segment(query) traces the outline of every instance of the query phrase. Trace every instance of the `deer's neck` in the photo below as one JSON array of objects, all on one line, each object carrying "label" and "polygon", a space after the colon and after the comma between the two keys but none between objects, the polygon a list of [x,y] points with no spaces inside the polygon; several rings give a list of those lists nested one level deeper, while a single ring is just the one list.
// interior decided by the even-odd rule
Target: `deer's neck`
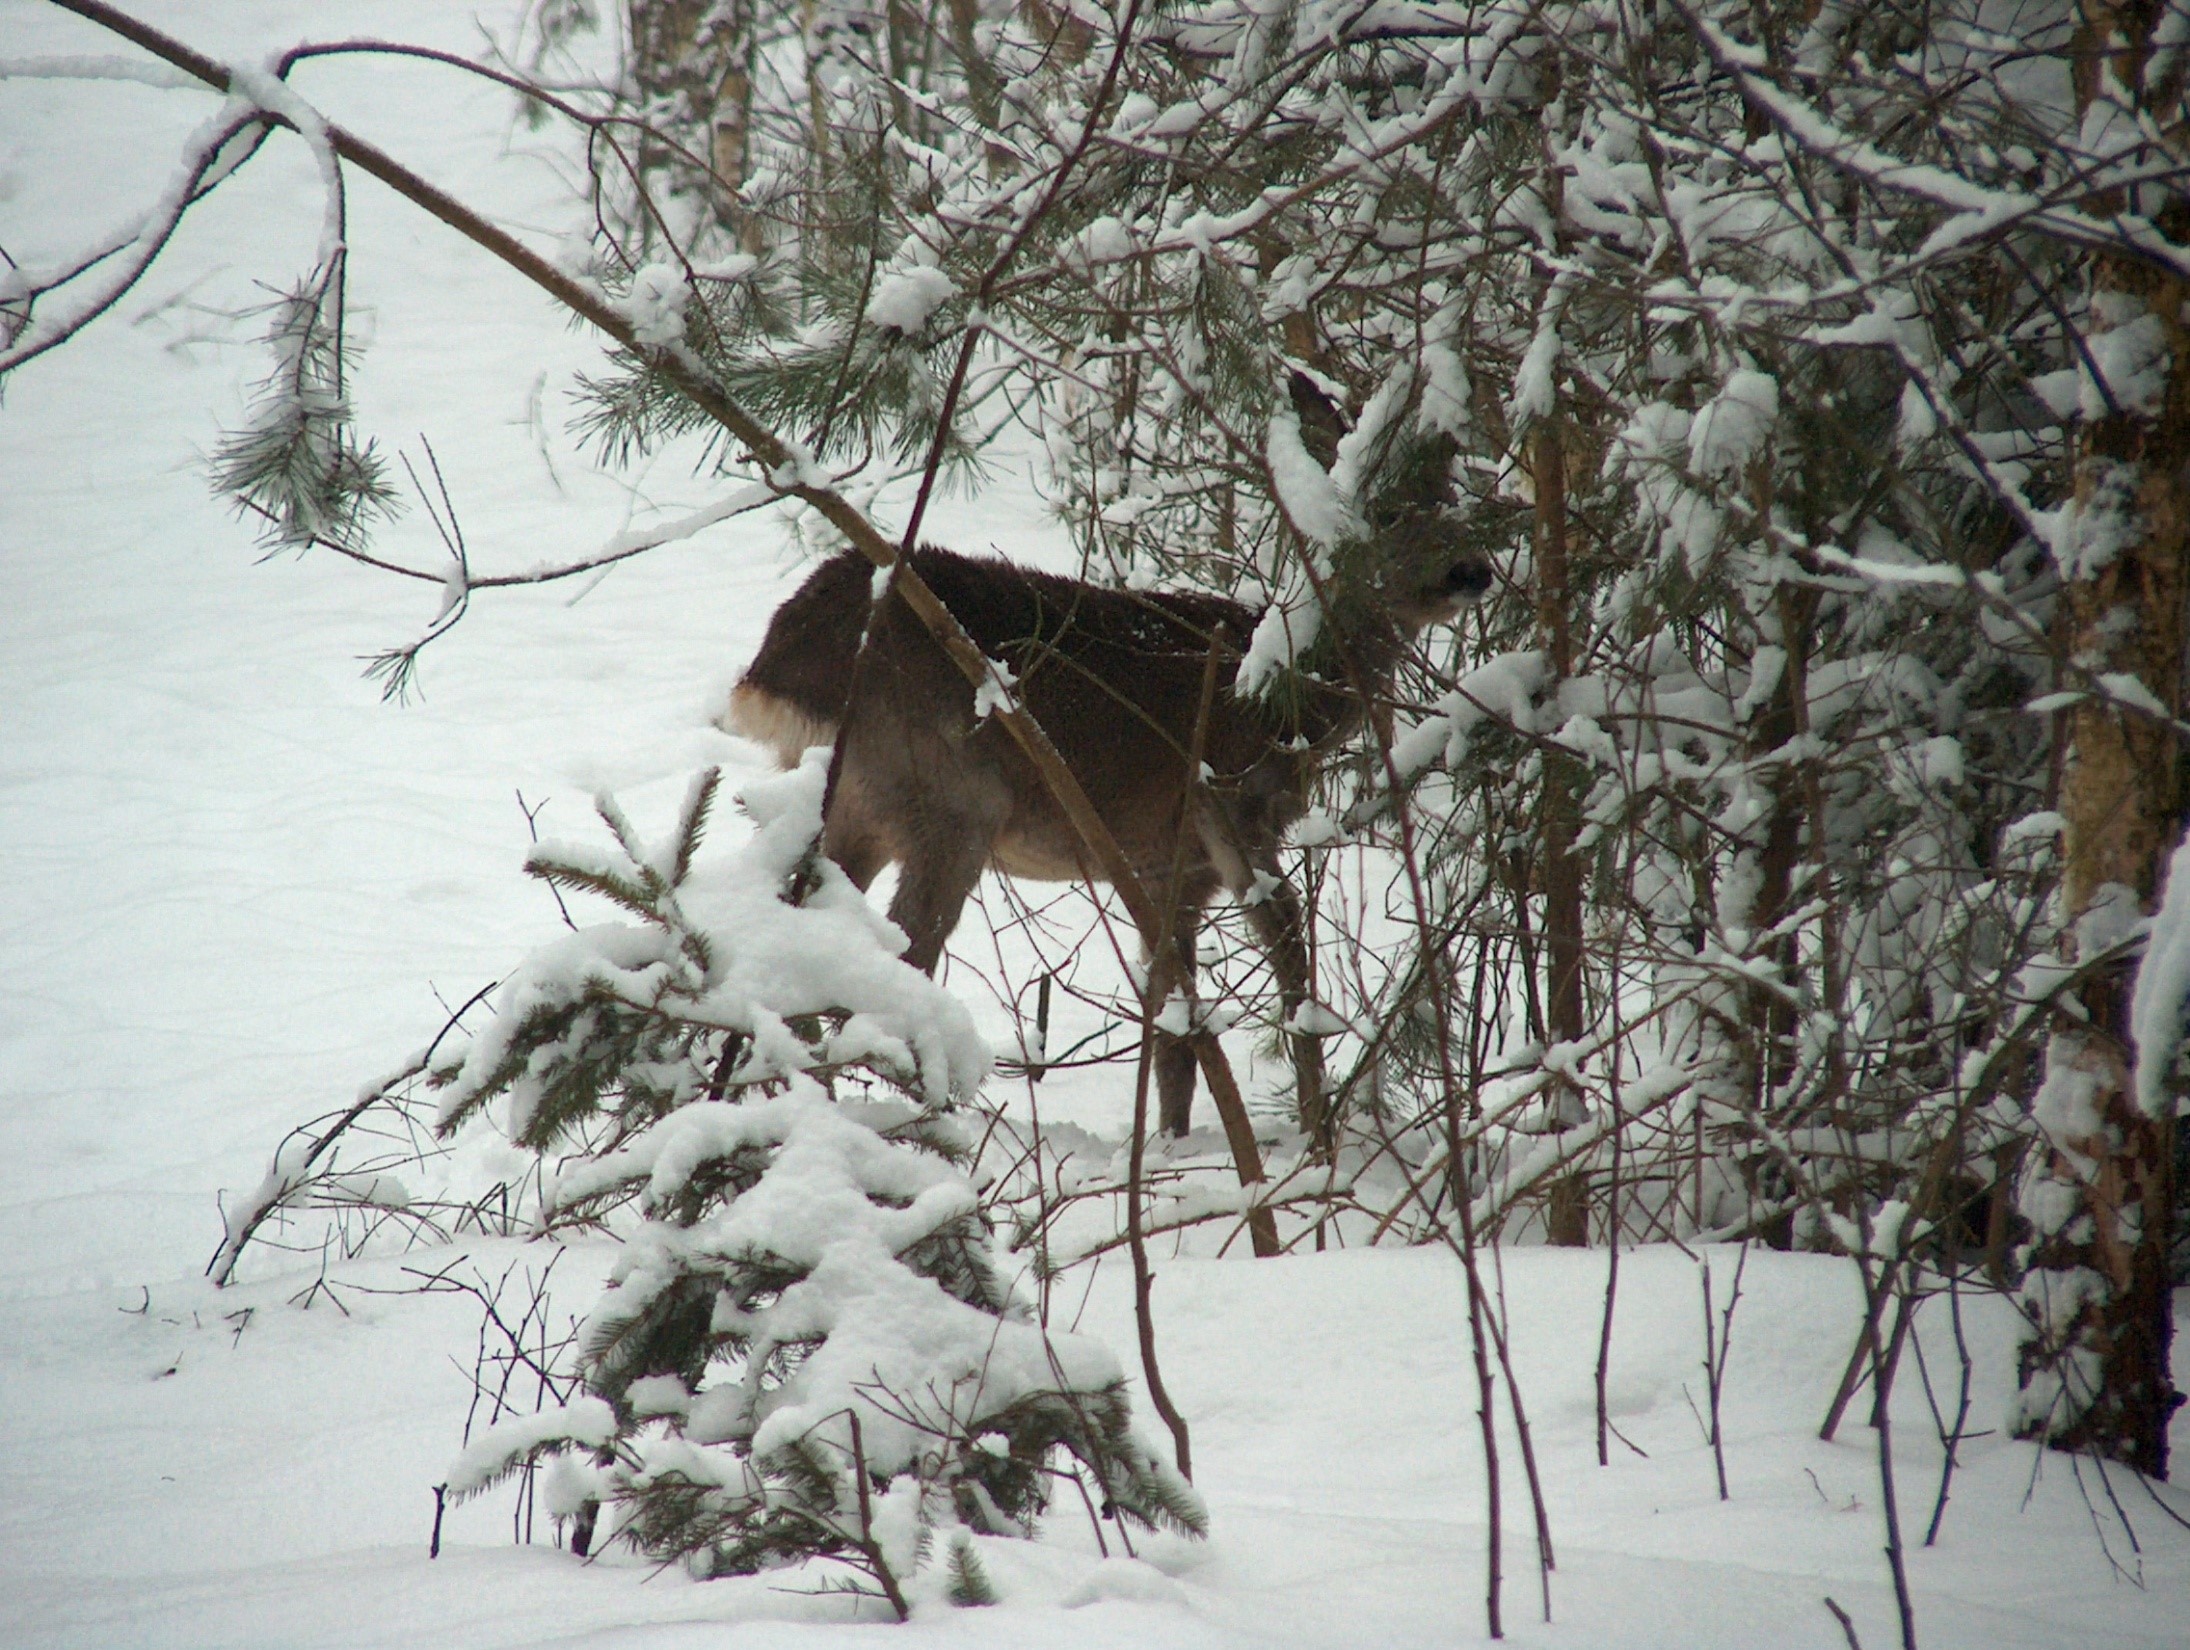
[{"label": "deer's neck", "polygon": [[1363,728],[1373,703],[1388,696],[1400,662],[1414,633],[1383,612],[1327,615],[1323,629],[1298,662],[1290,704],[1279,703],[1280,714],[1291,723],[1292,737],[1320,749],[1345,741]]}]

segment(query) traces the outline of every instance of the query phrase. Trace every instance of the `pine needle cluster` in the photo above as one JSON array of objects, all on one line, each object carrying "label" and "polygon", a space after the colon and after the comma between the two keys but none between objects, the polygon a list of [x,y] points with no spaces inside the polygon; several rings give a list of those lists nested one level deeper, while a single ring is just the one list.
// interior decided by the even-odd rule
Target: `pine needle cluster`
[{"label": "pine needle cluster", "polygon": [[373,442],[357,438],[345,386],[351,349],[344,332],[343,258],[339,256],[274,304],[267,338],[276,367],[260,385],[245,427],[224,437],[214,453],[211,472],[214,490],[262,522],[262,537],[270,548],[299,550],[318,542],[346,551],[361,549],[372,521],[394,515],[399,500]]}]

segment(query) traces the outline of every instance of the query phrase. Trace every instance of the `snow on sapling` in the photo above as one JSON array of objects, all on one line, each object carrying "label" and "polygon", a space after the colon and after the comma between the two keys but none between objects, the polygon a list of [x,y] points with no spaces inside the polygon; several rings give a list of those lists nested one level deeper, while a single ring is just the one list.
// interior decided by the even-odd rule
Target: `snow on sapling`
[{"label": "snow on sapling", "polygon": [[[1085,1470],[1117,1516],[1198,1535],[1206,1518],[1190,1487],[1135,1438],[1118,1362],[1090,1338],[1045,1332],[1000,1272],[980,1198],[962,1168],[968,1137],[949,1106],[980,1084],[989,1058],[961,1004],[896,956],[904,940],[817,849],[825,764],[816,753],[796,772],[752,785],[741,800],[761,828],[734,854],[697,857],[718,775],[700,775],[667,842],[649,849],[613,805],[600,804],[613,849],[542,844],[527,866],[536,877],[606,897],[636,920],[578,929],[534,954],[503,989],[494,1023],[439,1073],[444,1133],[501,1101],[501,1125],[515,1141],[560,1162],[543,1197],[542,1228],[612,1224],[625,1248],[579,1339],[583,1394],[564,1409],[499,1426],[467,1448],[447,1487],[459,1499],[538,1462],[550,1510],[574,1519],[577,1550],[594,1545],[598,1517],[645,1555],[718,1577],[832,1557],[905,1614],[903,1585],[940,1527],[992,1535],[1030,1532],[1059,1470]],[[965,1561],[953,1558],[951,1592],[978,1597]]]}]

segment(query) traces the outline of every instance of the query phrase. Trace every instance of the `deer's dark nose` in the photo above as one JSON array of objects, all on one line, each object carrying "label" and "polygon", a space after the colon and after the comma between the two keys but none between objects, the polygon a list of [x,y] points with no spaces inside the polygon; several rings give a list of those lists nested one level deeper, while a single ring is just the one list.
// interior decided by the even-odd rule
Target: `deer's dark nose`
[{"label": "deer's dark nose", "polygon": [[1449,567],[1444,580],[1445,591],[1454,598],[1468,600],[1479,598],[1489,590],[1492,582],[1492,573],[1488,562],[1478,558],[1471,557],[1454,563]]}]

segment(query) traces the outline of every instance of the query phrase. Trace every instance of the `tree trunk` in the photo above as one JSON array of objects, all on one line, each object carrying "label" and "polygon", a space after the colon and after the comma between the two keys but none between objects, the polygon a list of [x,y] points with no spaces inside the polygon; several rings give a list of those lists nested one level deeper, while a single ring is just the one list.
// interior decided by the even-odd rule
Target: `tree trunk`
[{"label": "tree trunk", "polygon": [[[1578,848],[1580,794],[1587,775],[1577,760],[1546,747],[1543,758],[1543,796],[1540,833],[1546,970],[1545,1023],[1548,1043],[1579,1044],[1585,1033],[1583,981],[1583,874]],[[1529,436],[1535,515],[1534,545],[1540,631],[1554,684],[1564,682],[1573,674],[1569,525],[1566,504],[1566,450],[1558,422],[1546,418]],[[1547,1238],[1555,1245],[1584,1246],[1588,1240],[1587,1173],[1580,1169],[1555,1179],[1547,1192]],[[1562,1133],[1587,1118],[1572,1080],[1559,1076],[1547,1092],[1552,1112],[1548,1128]]]},{"label": "tree trunk", "polygon": [[[1815,590],[1782,583],[1759,616],[1760,645],[1751,667],[1758,668],[1766,646],[1779,649],[1778,680],[1750,723],[1749,747],[1768,796],[1768,810],[1756,838],[1756,886],[1746,925],[1758,936],[1780,928],[1794,909],[1795,874],[1807,856],[1817,858],[1822,820],[1810,812],[1821,793],[1813,754],[1789,757],[1789,749],[1808,728],[1809,660],[1817,602]],[[1764,1128],[1784,1126],[1796,1071],[1797,1008],[1784,992],[1759,981],[1746,988],[1742,1005],[1750,1060],[1746,1096],[1753,1120]],[[1773,1248],[1787,1248],[1793,1241],[1793,1220],[1785,1214],[1759,1220],[1754,1205],[1779,1202],[1777,1190],[1762,1182],[1773,1161],[1761,1155],[1748,1161],[1751,1229]],[[1800,962],[1798,934],[1790,930],[1760,944],[1757,954],[1783,986],[1797,985]],[[1827,1192],[1842,1214],[1859,1191],[1848,1187]],[[1769,483],[1760,473],[1751,484],[1759,500],[1769,496]],[[1829,980],[1833,959],[1821,954],[1820,971]]]},{"label": "tree trunk", "polygon": [[[2158,1477],[2166,1475],[2168,1419],[2180,1401],[2168,1373],[2172,1326],[2168,1263],[2173,1211],[2174,1098],[2158,1116],[2138,1104],[2127,1025],[2132,976],[2125,963],[2092,972],[2051,1041],[2033,1114],[2040,1140],[2025,1171],[2021,1205],[2034,1230],[2022,1298],[2031,1326],[2021,1350],[2019,1434],[2069,1449],[2089,1449]],[[2091,355],[2112,381],[2093,403],[2079,441],[2073,503],[2055,551],[2064,563],[2069,652],[2081,667],[2101,676],[2130,677],[2174,717],[2183,709],[2187,529],[2190,525],[2190,283],[2141,261],[2101,252],[2092,259]],[[2089,961],[2155,903],[2159,870],[2182,830],[2180,741],[2162,719],[2089,700],[2061,718],[2064,949]],[[2079,105],[2086,114],[2109,101],[2182,136],[2180,76],[2160,99],[2144,77],[2161,5],[2087,2],[2077,44]],[[2092,201],[2101,217],[2133,204],[2179,246],[2190,226],[2184,202]]]},{"label": "tree trunk", "polygon": [[[1548,1045],[1578,1045],[1585,1033],[1583,958],[1583,866],[1577,843],[1589,774],[1585,763],[1547,744],[1542,755],[1543,792],[1539,850],[1544,901],[1545,1031]],[[1577,597],[1571,584],[1568,427],[1563,407],[1542,414],[1526,438],[1534,511],[1532,546],[1537,585],[1537,630],[1549,667],[1552,701],[1574,672],[1573,611]],[[1545,1214],[1548,1240],[1555,1245],[1584,1246],[1588,1243],[1588,1172],[1580,1166],[1554,1180],[1548,1191]],[[1552,158],[1553,126],[1547,119],[1538,185],[1558,240],[1564,244],[1564,171]],[[1588,1119],[1577,1083],[1562,1074],[1546,1090],[1549,1132],[1564,1133]],[[1556,55],[1543,91],[1549,108],[1559,103],[1563,85]]]},{"label": "tree trunk", "polygon": [[742,251],[757,256],[767,248],[759,217],[739,197],[750,174],[754,40],[754,31],[748,19],[734,16],[726,37],[731,51],[715,93],[710,136],[710,162],[714,175],[714,207],[718,220],[735,231]]}]

